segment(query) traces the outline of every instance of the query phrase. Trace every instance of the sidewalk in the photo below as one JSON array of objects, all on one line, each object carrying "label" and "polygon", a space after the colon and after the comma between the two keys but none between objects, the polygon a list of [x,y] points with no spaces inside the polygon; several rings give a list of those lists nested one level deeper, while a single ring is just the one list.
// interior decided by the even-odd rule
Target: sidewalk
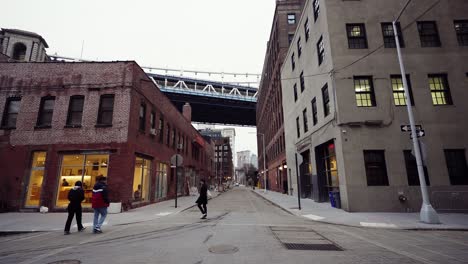
[{"label": "sidewalk", "polygon": [[[116,214],[108,214],[104,226],[111,226],[131,224],[155,220],[166,216],[176,214],[189,208],[195,206],[195,202],[198,196],[184,196],[178,198],[178,206],[176,209],[174,199],[169,200],[153,204]],[[14,212],[10,213],[4,213],[0,214],[0,232],[24,232],[47,231],[63,231],[67,217],[67,213],[55,213],[53,212],[44,214],[38,213],[27,213]],[[82,221],[84,226],[92,226],[93,218],[93,213],[83,213],[83,217]],[[213,198],[217,197],[220,193],[211,191]],[[76,223],[74,219],[72,227],[72,230],[76,229]]]},{"label": "sidewalk", "polygon": [[301,216],[319,222],[358,227],[386,228],[395,229],[414,229],[437,230],[468,230],[468,214],[454,213],[440,213],[439,217],[442,224],[434,225],[423,223],[419,221],[419,213],[382,213],[378,212],[374,213],[367,212],[357,213],[350,213],[340,209],[332,208],[329,203],[317,203],[310,199],[301,199],[301,204],[302,210],[298,210],[298,201],[297,196],[291,196],[271,191],[269,191],[265,194],[263,189],[253,191],[253,192],[285,210],[295,215]]}]

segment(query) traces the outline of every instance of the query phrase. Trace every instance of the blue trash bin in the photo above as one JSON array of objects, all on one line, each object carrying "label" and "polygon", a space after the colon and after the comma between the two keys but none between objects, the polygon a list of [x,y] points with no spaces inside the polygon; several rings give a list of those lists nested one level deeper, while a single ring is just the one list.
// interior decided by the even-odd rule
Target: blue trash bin
[{"label": "blue trash bin", "polygon": [[333,207],[340,208],[341,208],[341,204],[340,193],[339,191],[334,191],[332,192],[333,194],[333,200],[334,198],[335,206]]},{"label": "blue trash bin", "polygon": [[333,193],[335,192],[329,191],[329,197],[331,205],[333,208],[336,208],[336,203],[334,194]]}]

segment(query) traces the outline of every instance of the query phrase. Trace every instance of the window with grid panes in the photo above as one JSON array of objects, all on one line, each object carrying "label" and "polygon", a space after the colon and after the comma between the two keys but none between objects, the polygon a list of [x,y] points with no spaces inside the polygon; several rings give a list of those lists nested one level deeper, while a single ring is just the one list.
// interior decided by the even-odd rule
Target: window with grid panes
[{"label": "window with grid panes", "polygon": [[309,20],[308,18],[307,18],[304,24],[304,28],[305,38],[306,42],[307,42],[310,36]]},{"label": "window with grid panes", "polygon": [[294,14],[288,14],[287,17],[288,24],[292,25],[296,23],[296,15]]},{"label": "window with grid panes", "polygon": [[465,149],[445,149],[444,152],[449,175],[450,181],[452,185],[468,185],[468,167],[465,153]]},{"label": "window with grid panes", "polygon": [[291,44],[294,37],[294,34],[289,33],[288,36],[288,44]]},{"label": "window with grid panes", "polygon": [[455,20],[454,23],[454,25],[457,37],[458,42],[460,46],[468,46],[468,20]]},{"label": "window with grid panes", "polygon": [[163,143],[164,137],[164,119],[161,114],[160,116],[161,116],[159,120],[158,132],[159,134],[159,143]]},{"label": "window with grid panes", "polygon": [[316,102],[316,98],[314,97],[312,100],[311,105],[312,103],[312,113],[313,121],[313,125],[316,125],[318,121],[317,106]]},{"label": "window with grid panes", "polygon": [[423,47],[439,47],[442,45],[441,44],[438,31],[437,26],[435,21],[420,21],[422,22],[417,22],[417,25],[420,37],[421,45]]},{"label": "window with grid panes", "polygon": [[8,98],[6,102],[2,120],[2,127],[5,128],[15,128],[16,126],[17,117],[20,109],[21,98],[19,97],[10,97],[12,98]]},{"label": "window with grid panes", "polygon": [[361,23],[362,24],[346,24],[347,33],[348,39],[348,45],[350,49],[364,49],[368,48],[366,34],[365,29],[365,25]]},{"label": "window with grid panes", "polygon": [[142,103],[140,106],[139,115],[139,130],[144,132],[145,131],[146,121],[146,104]]},{"label": "window with grid panes", "polygon": [[[394,102],[395,106],[406,106],[406,101],[403,83],[403,79],[402,79],[401,75],[392,75],[390,76],[392,89]],[[411,83],[409,75],[406,75],[407,82],[408,86],[409,95],[410,97],[411,105],[414,105],[414,103],[412,94]]]},{"label": "window with grid panes", "polygon": [[299,117],[297,117],[296,120],[297,136],[299,139],[300,136],[300,124]]},{"label": "window with grid panes", "polygon": [[328,88],[328,84],[324,84],[326,85],[321,89],[322,93],[323,104],[324,112],[324,117],[327,117],[330,113],[330,104]]},{"label": "window with grid panes", "polygon": [[389,185],[386,167],[385,156],[384,150],[364,150],[364,157],[366,173],[367,181],[367,186],[387,186]]},{"label": "window with grid panes", "polygon": [[297,41],[297,46],[298,58],[300,58],[302,53],[301,38],[300,36]]},{"label": "window with grid panes", "polygon": [[318,62],[320,66],[324,60],[325,56],[325,52],[323,40],[323,37],[321,36],[317,43],[317,48]]},{"label": "window with grid panes", "polygon": [[305,88],[305,83],[303,70],[300,75],[300,84],[301,92],[303,92]]},{"label": "window with grid panes", "polygon": [[[383,37],[384,39],[384,47],[387,48],[396,48],[395,38],[394,34],[393,25],[392,23],[381,23]],[[400,46],[401,48],[405,47],[400,25],[398,21],[396,24],[399,41]]]},{"label": "window with grid panes", "polygon": [[[415,156],[411,153],[413,151],[411,150],[404,150],[405,167],[406,167],[408,183],[409,186],[418,186],[420,185],[419,176],[417,168],[417,164]],[[427,167],[423,164],[424,173],[425,177],[426,185],[430,185],[430,181],[429,180]]]},{"label": "window with grid panes", "polygon": [[296,102],[298,98],[297,85],[297,83],[295,83],[293,87],[294,95],[294,101]]},{"label": "window with grid panes", "polygon": [[313,2],[314,18],[315,22],[318,18],[320,13],[320,4],[319,0],[314,0]]},{"label": "window with grid panes", "polygon": [[304,131],[304,133],[307,133],[308,131],[308,127],[307,112],[307,108],[304,109],[302,114],[303,114]]},{"label": "window with grid panes", "polygon": [[47,96],[48,97],[43,97],[41,100],[38,118],[37,121],[37,127],[50,127],[52,123],[52,119],[54,106],[55,102],[55,97]]},{"label": "window with grid panes", "polygon": [[108,94],[106,95],[101,95],[100,100],[99,111],[98,116],[97,125],[112,125],[113,114],[114,100],[114,95],[112,94]]},{"label": "window with grid panes", "polygon": [[373,86],[372,77],[370,76],[355,76],[354,79],[354,87],[356,99],[357,106],[360,107],[371,107],[376,106],[375,96]]},{"label": "window with grid panes", "polygon": [[68,112],[66,125],[69,126],[80,126],[82,121],[83,108],[84,102],[84,96],[80,95],[76,95],[70,97]]},{"label": "window with grid panes", "polygon": [[446,74],[433,74],[428,76],[429,78],[429,83],[432,99],[433,105],[450,105],[452,104],[452,100],[450,92],[448,83],[447,76]]}]

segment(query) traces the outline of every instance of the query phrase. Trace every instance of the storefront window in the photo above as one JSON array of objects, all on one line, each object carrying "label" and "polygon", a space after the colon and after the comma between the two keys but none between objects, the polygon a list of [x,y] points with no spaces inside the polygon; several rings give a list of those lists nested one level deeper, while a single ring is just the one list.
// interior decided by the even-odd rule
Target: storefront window
[{"label": "storefront window", "polygon": [[34,152],[33,154],[31,171],[29,181],[27,188],[27,195],[25,205],[27,207],[39,207],[40,203],[40,199],[42,188],[42,184],[44,176],[44,172],[46,157],[46,152]]},{"label": "storefront window", "polygon": [[133,191],[133,201],[149,201],[149,193],[151,173],[151,160],[145,159],[140,157],[136,157],[134,174]]},{"label": "storefront window", "polygon": [[75,182],[80,181],[83,183],[83,188],[85,192],[85,199],[82,204],[85,207],[90,207],[91,205],[92,190],[98,176],[103,176],[107,177],[109,156],[108,154],[75,154],[71,155],[63,155],[61,167],[61,175],[59,180],[56,207],[65,207],[69,204],[68,197],[68,192],[75,184]]},{"label": "storefront window", "polygon": [[157,166],[157,180],[156,197],[159,198],[165,198],[167,194],[167,168],[168,168],[167,164],[161,163],[160,162]]}]

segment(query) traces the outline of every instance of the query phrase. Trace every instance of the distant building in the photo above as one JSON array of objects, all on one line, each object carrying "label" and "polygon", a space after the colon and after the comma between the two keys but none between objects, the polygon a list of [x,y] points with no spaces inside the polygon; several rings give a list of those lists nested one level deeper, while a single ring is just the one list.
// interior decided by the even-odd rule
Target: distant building
[{"label": "distant building", "polygon": [[250,150],[244,150],[246,151],[241,151],[237,152],[237,168],[243,168],[245,164],[251,164],[251,158],[252,154]]},{"label": "distant building", "polygon": [[234,168],[232,160],[232,151],[229,144],[230,140],[228,137],[223,137],[219,138],[213,139],[215,148],[215,176],[219,185],[225,182],[232,181],[234,174]]},{"label": "distant building", "polygon": [[[20,62],[42,62],[48,60],[46,52],[46,48],[48,48],[48,44],[39,34],[32,32],[22,30],[14,29],[0,29],[0,52],[4,54],[3,56],[8,56],[12,60]],[[1,55],[0,53],[0,60],[2,60]]]}]

